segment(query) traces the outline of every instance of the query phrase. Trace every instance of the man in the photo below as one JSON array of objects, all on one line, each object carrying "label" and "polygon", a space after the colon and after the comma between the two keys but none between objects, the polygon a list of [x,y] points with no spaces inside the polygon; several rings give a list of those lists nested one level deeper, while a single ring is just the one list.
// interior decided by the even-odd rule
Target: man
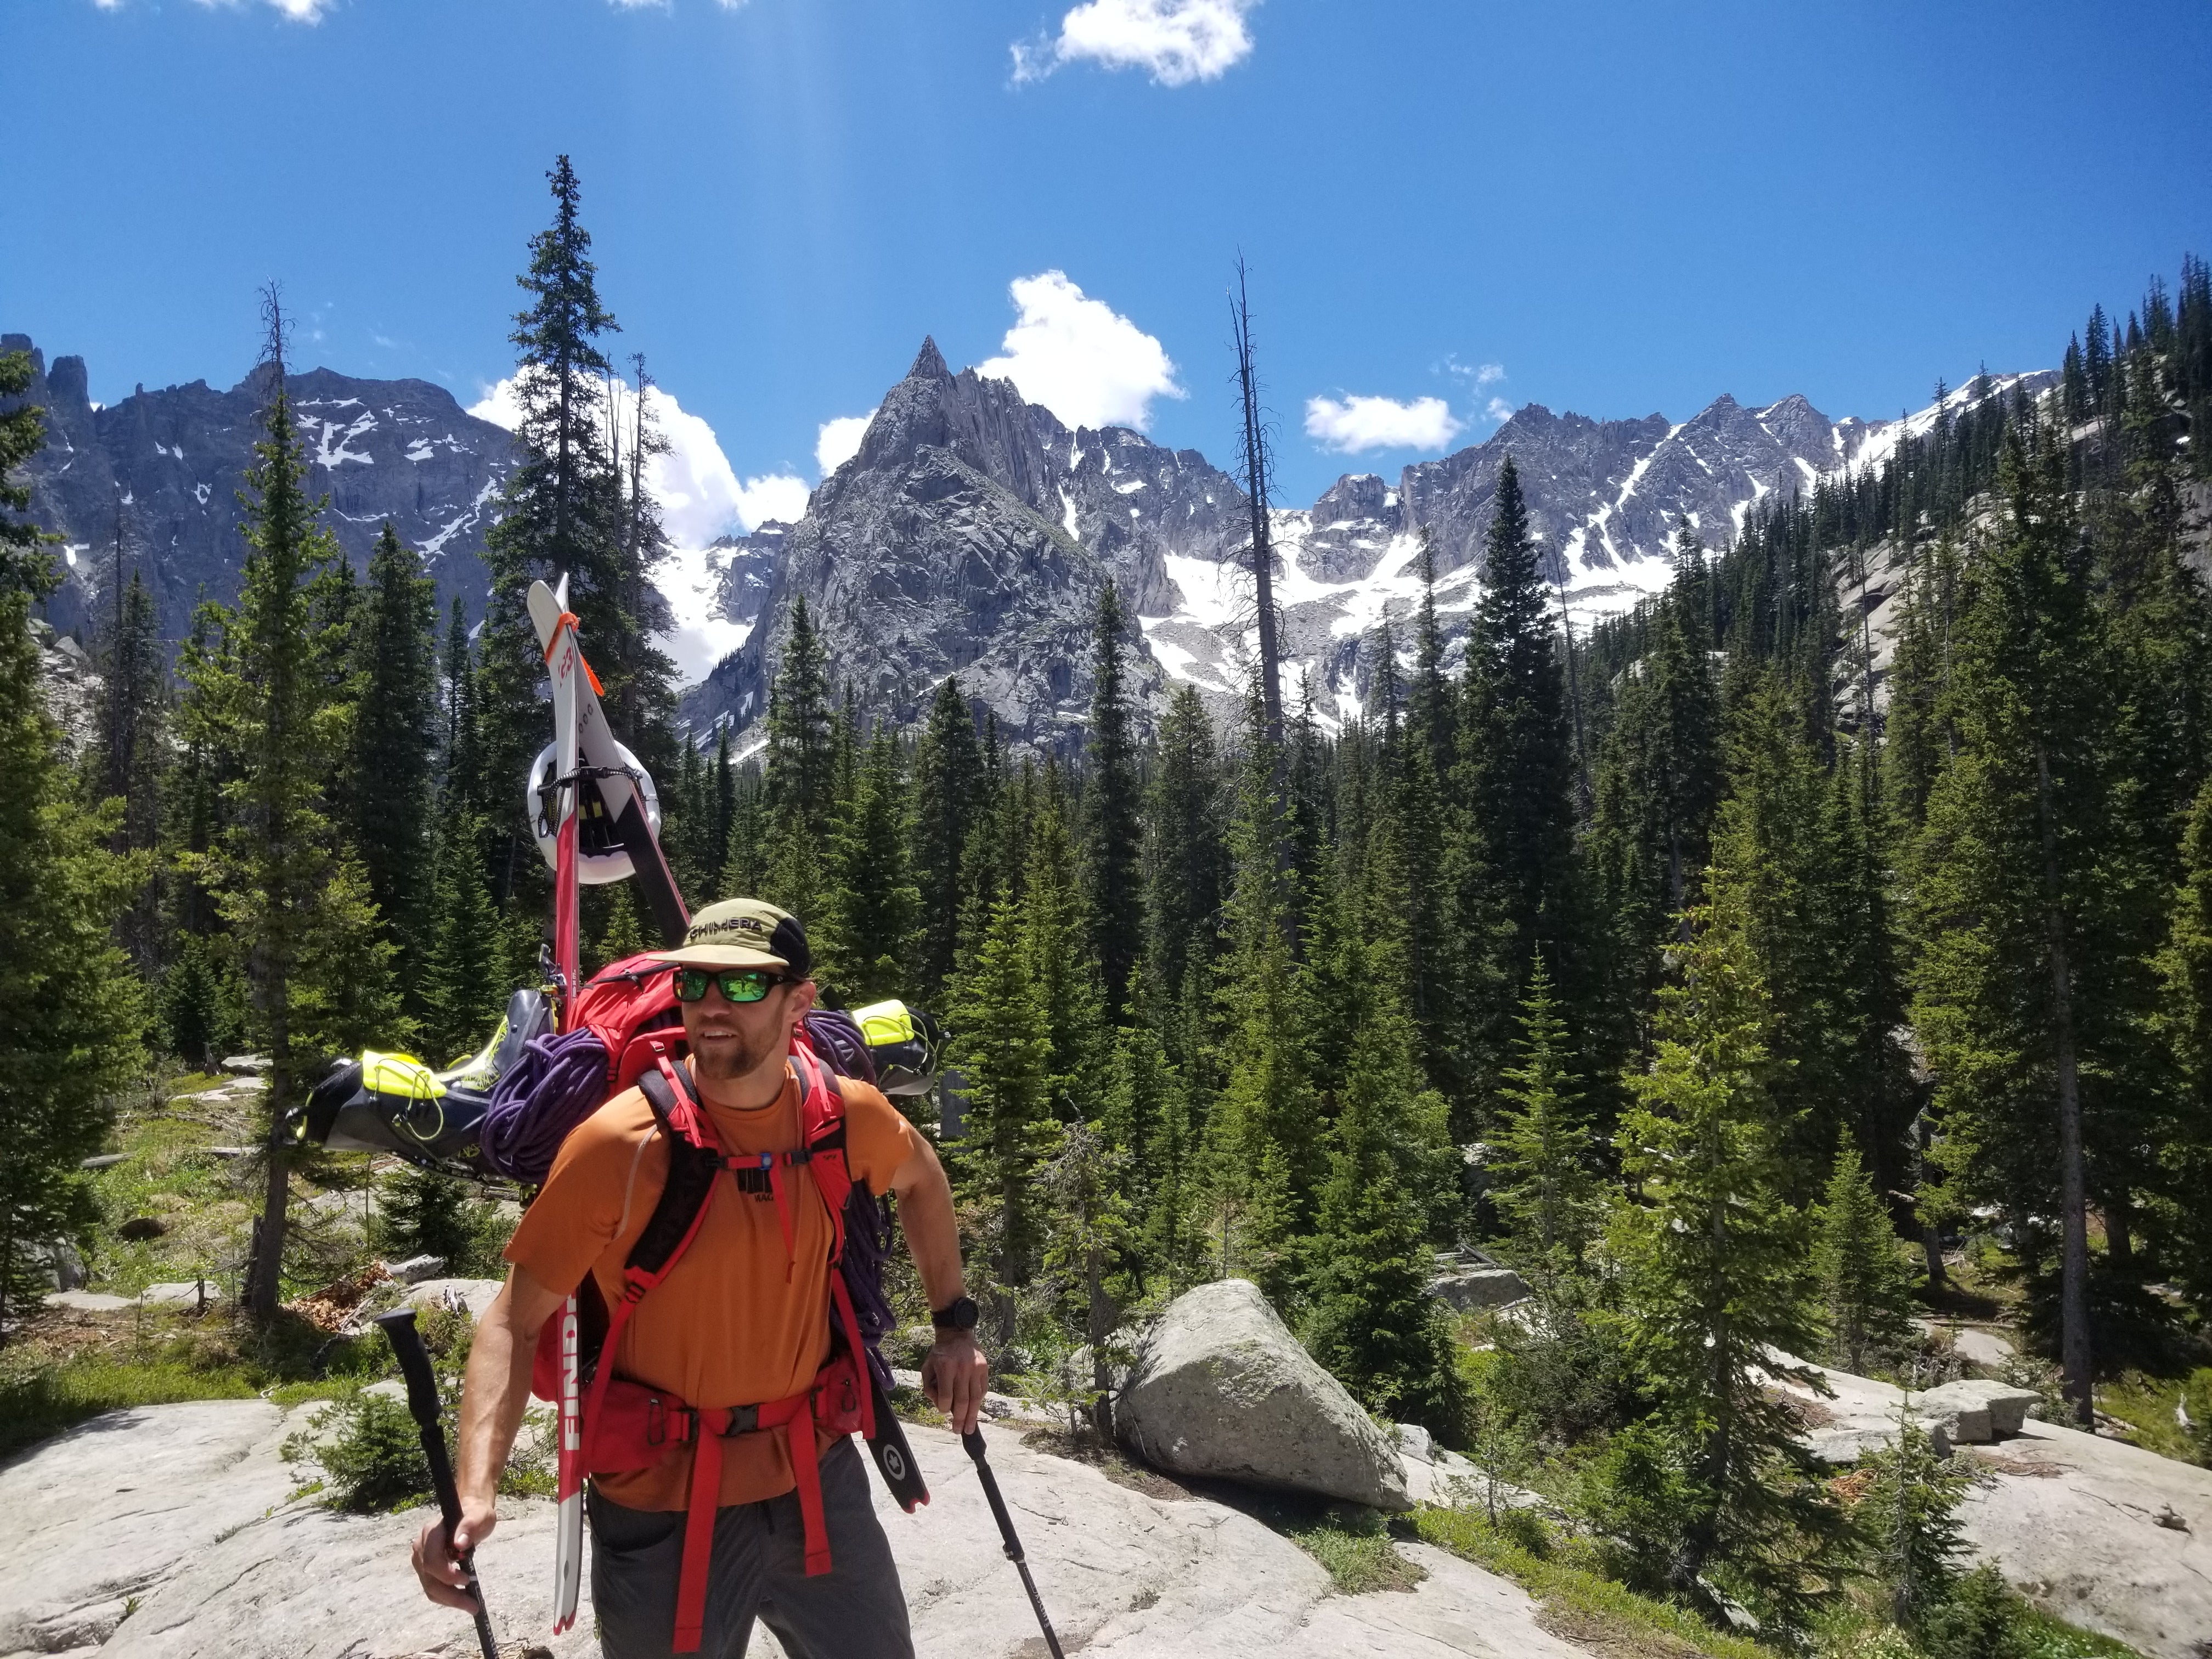
[{"label": "man", "polygon": [[[511,1274],[476,1329],[464,1386],[456,1461],[462,1518],[450,1547],[434,1521],[414,1544],[414,1566],[431,1600],[468,1608],[458,1554],[480,1545],[495,1527],[495,1492],[526,1403],[540,1330],[589,1271],[611,1309],[622,1299],[623,1263],[652,1213],[670,1166],[669,1149],[644,1095],[635,1088],[611,1100],[570,1135],[506,1251]],[[806,1390],[831,1351],[830,1279],[833,1224],[803,1164],[794,1166],[790,1203],[759,1201],[718,1176],[694,1243],[636,1308],[602,1366],[698,1407],[757,1406]],[[822,1434],[819,1476],[831,1570],[809,1576],[787,1433],[816,1432],[809,1420],[726,1438],[700,1651],[706,1659],[739,1659],[757,1616],[796,1659],[908,1659],[913,1649],[896,1567],[870,1500],[866,1462],[849,1437]],[[788,1060],[793,1026],[815,1002],[809,946],[797,919],[758,900],[730,899],[698,913],[681,949],[670,952],[699,1101],[725,1152],[750,1155],[799,1149],[800,1085]],[[854,1183],[896,1193],[902,1230],[937,1320],[937,1339],[922,1370],[925,1391],[962,1433],[975,1427],[988,1372],[973,1336],[949,1183],[931,1146],[874,1088],[842,1079],[847,1159]],[[674,1443],[652,1468],[593,1477],[589,1493],[592,1607],[606,1659],[656,1659],[672,1652],[693,1447]]]}]

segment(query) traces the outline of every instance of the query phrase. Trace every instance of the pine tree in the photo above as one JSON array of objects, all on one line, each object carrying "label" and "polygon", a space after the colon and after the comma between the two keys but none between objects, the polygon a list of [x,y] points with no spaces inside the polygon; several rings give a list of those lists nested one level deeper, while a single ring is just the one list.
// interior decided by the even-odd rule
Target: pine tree
[{"label": "pine tree", "polygon": [[1869,785],[1845,751],[1837,773],[1829,773],[1804,725],[1800,701],[1766,665],[1742,670],[1728,736],[1731,790],[1720,811],[1710,884],[1732,886],[1745,921],[1747,941],[1777,1016],[1771,1041],[1778,1067],[1773,1092],[1792,1129],[1793,1194],[1810,1203],[1843,1132],[1875,1153],[1878,1176],[1892,1185],[1901,1172],[1904,1131],[1917,1107],[1908,1060],[1895,1034],[1902,1022],[1904,997],[1894,961],[1878,845],[1870,845]]},{"label": "pine tree", "polygon": [[[248,550],[237,610],[224,616],[225,648],[186,659],[185,673],[204,723],[235,757],[223,788],[225,824],[192,865],[209,887],[252,994],[252,1033],[270,1056],[264,1194],[242,1299],[251,1314],[264,1322],[276,1310],[287,1224],[289,1160],[275,1129],[297,1100],[306,1068],[328,1050],[315,1046],[329,1025],[349,1012],[348,982],[372,975],[375,952],[353,963],[325,946],[334,936],[374,948],[374,908],[361,928],[367,893],[352,888],[325,801],[344,752],[350,709],[332,695],[326,646],[312,627],[313,581],[340,553],[305,489],[307,468],[283,376],[284,320],[274,293],[268,297],[263,432],[241,499]],[[318,983],[318,969],[346,978]]]},{"label": "pine tree", "polygon": [[594,954],[600,968],[639,954],[648,949],[629,883],[615,884],[609,890],[605,921],[597,939]]},{"label": "pine tree", "polygon": [[71,790],[59,733],[46,711],[40,687],[39,650],[28,634],[28,595],[0,591],[0,773],[9,782],[0,792],[0,1334],[13,1327],[21,1297],[32,1288],[31,1247],[84,1233],[94,1216],[89,1188],[78,1164],[101,1147],[113,1116],[109,1097],[138,1070],[144,1007],[142,985],[108,930],[150,869],[144,852],[116,856],[102,842],[117,828],[118,809],[90,811]]},{"label": "pine tree", "polygon": [[439,759],[439,806],[442,813],[483,810],[489,806],[478,745],[475,706],[476,665],[463,605],[457,595],[450,606],[447,638],[441,664],[441,740]]},{"label": "pine tree", "polygon": [[1085,1392],[1092,1395],[1091,1424],[1103,1442],[1109,1443],[1114,1432],[1111,1389],[1115,1361],[1109,1343],[1118,1326],[1127,1286],[1116,1267],[1133,1238],[1132,1208],[1125,1194],[1130,1154],[1080,1120],[1063,1129],[1054,1155],[1041,1171],[1041,1188],[1047,1208],[1044,1270],[1079,1310],[1079,1328],[1090,1352],[1091,1373]]},{"label": "pine tree", "polygon": [[1139,782],[1122,667],[1124,617],[1115,586],[1109,580],[1102,590],[1096,619],[1091,714],[1085,755],[1089,774],[1084,795],[1083,853],[1084,884],[1108,1016],[1118,1021],[1123,1012],[1129,979],[1143,946],[1144,914],[1139,873],[1141,847]]},{"label": "pine tree", "polygon": [[27,509],[31,501],[29,486],[14,481],[15,471],[45,447],[44,409],[38,405],[15,403],[31,385],[33,368],[28,352],[0,352],[0,593],[21,592],[36,599],[50,593],[58,580],[41,544],[58,539],[13,516]]},{"label": "pine tree", "polygon": [[[155,602],[137,571],[118,597],[117,613],[104,645],[101,684],[96,708],[96,744],[91,760],[96,771],[95,791],[121,803],[117,831],[110,844],[118,854],[151,849],[160,840],[163,776],[168,767],[169,675]],[[118,922],[118,938],[142,973],[151,973],[159,957],[160,891],[151,880],[138,893]]]},{"label": "pine tree", "polygon": [[1590,997],[1589,965],[1579,926],[1583,898],[1574,835],[1574,750],[1557,626],[1516,470],[1510,456],[1500,468],[1485,552],[1485,587],[1475,620],[1453,786],[1466,809],[1444,853],[1449,927],[1460,948],[1457,1073],[1468,1106],[1491,1095],[1507,1053],[1511,1012],[1520,999],[1522,977],[1540,952],[1556,975],[1563,1000],[1579,1012]]},{"label": "pine tree", "polygon": [[1911,1337],[1911,1286],[1886,1207],[1863,1168],[1856,1143],[1846,1134],[1840,1144],[1819,1216],[1814,1259],[1828,1328],[1829,1351],[1844,1370],[1863,1375],[1870,1358],[1903,1347]]},{"label": "pine tree", "polygon": [[1213,956],[1226,886],[1222,778],[1210,720],[1194,686],[1178,681],[1159,726],[1156,761],[1145,812],[1145,866],[1147,977],[1158,994],[1170,1004],[1180,1003],[1194,965],[1207,964]]},{"label": "pine tree", "polygon": [[987,1240],[981,1276],[1000,1349],[1010,1344],[1015,1333],[1016,1293],[1031,1281],[1040,1258],[1043,1220],[1036,1195],[1036,1172],[1056,1146],[1059,1127],[1052,1111],[1049,1073],[1051,1036],[1043,1000],[1029,958],[1024,915],[1019,902],[1003,898],[994,904],[973,969],[959,980],[953,1011],[955,1064],[967,1084],[962,1135],[954,1152],[955,1168],[964,1192],[982,1207]]},{"label": "pine tree", "polygon": [[420,1007],[425,1056],[440,1065],[474,1052],[488,1034],[507,996],[501,928],[483,878],[477,821],[466,816],[443,821],[435,843],[428,909],[433,924],[414,982]]},{"label": "pine tree", "polygon": [[837,795],[838,756],[823,653],[802,597],[794,601],[790,634],[771,693],[768,718],[768,747],[763,761],[768,850],[763,896],[805,919],[820,906],[823,864]]},{"label": "pine tree", "polygon": [[907,783],[901,774],[898,744],[888,732],[879,727],[868,745],[854,799],[835,829],[830,844],[831,887],[825,897],[825,980],[848,1003],[860,1005],[898,994],[903,988],[921,913],[921,896],[909,872]]},{"label": "pine tree", "polygon": [[[2057,1321],[2069,1400],[2087,1423],[2093,1364],[2087,1214],[2093,1182],[2131,1180],[2137,1079],[2158,1052],[2145,1029],[2155,988],[2148,963],[2160,921],[2136,823],[2118,806],[2112,715],[2124,704],[2106,628],[2083,581],[2063,455],[2014,433],[2002,464],[2003,518],[1981,551],[1970,600],[1957,628],[1948,708],[1958,730],[1958,747],[1934,789],[1916,859],[1913,1022],[1925,1047],[1945,1131],[1936,1151],[1961,1199],[1998,1205],[2012,1217],[2033,1290],[2047,1295],[2057,1254]],[[2057,1218],[2057,1240],[2038,1218]]]},{"label": "pine tree", "polygon": [[915,990],[924,1002],[939,998],[954,970],[957,956],[964,891],[963,881],[969,846],[984,812],[984,763],[972,714],[956,674],[948,676],[939,686],[915,754],[912,870],[920,900]]},{"label": "pine tree", "polygon": [[2206,785],[2193,803],[2183,843],[2182,878],[2174,896],[2167,939],[2156,961],[2161,981],[2160,1031],[2175,1060],[2179,1080],[2176,1132],[2156,1152],[2166,1189],[2175,1194],[2176,1276],[2199,1314],[2212,1309],[2212,784]]},{"label": "pine tree", "polygon": [[[1956,1512],[1976,1481],[1976,1471],[1964,1457],[1940,1455],[1929,1431],[1906,1410],[1900,1410],[1898,1440],[1863,1457],[1858,1468],[1872,1477],[1860,1500],[1856,1521],[1874,1554],[1877,1575],[1889,1592],[1891,1617],[1897,1626],[1925,1639],[1939,1620],[1968,1546]],[[1930,1644],[1939,1653],[1956,1650]]]},{"label": "pine tree", "polygon": [[1675,578],[1652,618],[1650,650],[1627,673],[1613,722],[1602,747],[1592,839],[1600,906],[1618,939],[1620,989],[1640,1008],[1656,993],[1661,945],[1680,938],[1680,915],[1698,899],[1723,784],[1722,708],[1711,665],[1711,636],[1706,625],[1709,582],[1700,544],[1686,529],[1677,543]]},{"label": "pine tree", "polygon": [[1309,976],[1292,950],[1290,923],[1296,896],[1294,882],[1278,867],[1285,816],[1276,783],[1278,757],[1266,738],[1264,707],[1255,692],[1248,707],[1247,750],[1240,772],[1237,812],[1230,831],[1231,885],[1224,912],[1225,947],[1217,991],[1222,1029],[1218,1068],[1223,1087],[1207,1123],[1206,1181],[1218,1231],[1234,1243],[1241,1217],[1248,1234],[1273,1244],[1285,1231],[1304,1231],[1323,1167],[1310,1054],[1315,1020]]},{"label": "pine tree", "polygon": [[1817,1337],[1805,1213],[1789,1200],[1788,1131],[1771,1096],[1771,1008],[1757,971],[1743,917],[1727,893],[1694,913],[1680,981],[1662,990],[1657,1048],[1650,1070],[1628,1078],[1635,1103],[1625,1115],[1617,1146],[1637,1200],[1617,1213],[1611,1247],[1625,1269],[1636,1350],[1660,1397],[1659,1423],[1680,1452],[1692,1499],[1671,1573],[1677,1593],[1695,1596],[1706,1564],[1725,1560],[1743,1582],[1785,1610],[1803,1591],[1806,1561],[1837,1536],[1837,1516],[1810,1475],[1788,1409],[1768,1393],[1777,1350],[1804,1354]]},{"label": "pine tree", "polygon": [[1307,1339],[1316,1357],[1374,1411],[1394,1419],[1419,1423],[1453,1444],[1465,1437],[1468,1399],[1454,1359],[1457,1350],[1429,1287],[1434,1261],[1430,1234],[1440,1171],[1451,1156],[1443,1098],[1427,1089],[1413,1058],[1413,1030],[1403,1003],[1402,872],[1388,848],[1371,861],[1382,867],[1366,895],[1345,894],[1351,910],[1336,943],[1342,956],[1331,999],[1352,1034],[1342,1062],[1328,1078],[1335,1108],[1328,1140],[1328,1173],[1318,1194],[1307,1290],[1313,1310]]},{"label": "pine tree", "polygon": [[372,1245],[393,1262],[425,1255],[438,1258],[448,1275],[463,1276],[474,1264],[478,1223],[465,1181],[406,1165],[380,1182],[379,1209],[370,1234]]},{"label": "pine tree", "polygon": [[[525,458],[506,483],[500,518],[485,539],[492,587],[482,626],[476,696],[482,768],[491,787],[503,790],[525,775],[544,742],[544,720],[535,691],[544,669],[526,599],[532,581],[567,574],[586,651],[608,672],[618,666],[609,648],[627,636],[619,604],[628,585],[621,558],[624,528],[619,478],[605,438],[606,385],[611,367],[597,341],[617,325],[598,296],[590,237],[580,221],[580,185],[565,155],[548,175],[555,204],[554,223],[532,238],[530,269],[517,280],[532,299],[510,337],[518,352],[515,387],[522,413],[515,434]],[[517,819],[494,851],[491,874],[502,904],[538,878],[538,861]],[[512,814],[496,811],[486,822],[505,828]]]},{"label": "pine tree", "polygon": [[434,768],[439,745],[435,588],[416,552],[401,543],[388,520],[381,529],[368,566],[368,590],[355,641],[360,689],[349,769],[354,790],[350,834],[367,872],[370,892],[392,942],[410,949],[418,945],[426,924],[424,879],[428,873]]},{"label": "pine tree", "polygon": [[1090,947],[1091,930],[1057,762],[1048,762],[1043,787],[1031,819],[1022,896],[1026,957],[1047,1025],[1047,1085],[1054,1115],[1064,1124],[1096,1117],[1098,1086],[1109,1049],[1097,962]]},{"label": "pine tree", "polygon": [[1547,1282],[1581,1273],[1587,1250],[1603,1224],[1604,1187],[1590,1164],[1590,1132],[1570,1061],[1573,1048],[1540,958],[1529,973],[1520,1018],[1519,1065],[1506,1070],[1491,1167],[1493,1198],[1510,1230],[1516,1261]]}]

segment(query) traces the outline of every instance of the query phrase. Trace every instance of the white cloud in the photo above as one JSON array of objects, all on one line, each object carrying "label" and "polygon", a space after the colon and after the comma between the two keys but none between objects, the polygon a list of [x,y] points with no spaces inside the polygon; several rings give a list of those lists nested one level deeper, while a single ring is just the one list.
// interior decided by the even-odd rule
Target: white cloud
[{"label": "white cloud", "polygon": [[[337,7],[338,0],[264,0],[266,3],[290,20],[310,24],[319,21],[322,16]],[[209,9],[219,7],[236,8],[243,0],[198,0],[198,3]],[[118,9],[122,0],[95,0],[100,8],[106,9]]]},{"label": "white cloud", "polygon": [[1474,373],[1474,383],[1479,386],[1490,385],[1506,378],[1506,373],[1502,364],[1492,362],[1480,365]]},{"label": "white cloud", "polygon": [[1515,406],[1502,398],[1493,397],[1489,400],[1486,412],[1489,419],[1501,422],[1510,418],[1516,411]]},{"label": "white cloud", "polygon": [[[685,548],[700,547],[732,531],[749,532],[765,520],[796,521],[804,513],[811,489],[805,480],[788,473],[770,473],[741,479],[725,454],[713,429],[702,417],[688,412],[664,389],[655,386],[650,392],[651,416],[672,448],[649,463],[649,483],[662,509],[664,526],[672,544]],[[468,413],[512,431],[520,422],[520,410],[513,376],[488,388]]]},{"label": "white cloud", "polygon": [[1304,432],[1324,447],[1346,453],[1376,448],[1442,449],[1463,429],[1443,398],[1427,395],[1405,402],[1383,397],[1350,395],[1341,400],[1323,397],[1309,398],[1305,409]]},{"label": "white cloud", "polygon": [[873,409],[862,416],[836,417],[820,424],[815,453],[820,475],[825,478],[859,451],[869,423],[876,412]]},{"label": "white cloud", "polygon": [[1087,0],[1063,15],[1058,36],[1013,46],[1014,77],[1018,82],[1040,79],[1068,63],[1090,60],[1111,70],[1141,68],[1157,84],[1171,87],[1218,78],[1251,52],[1253,44],[1244,19],[1259,0]]},{"label": "white cloud", "polygon": [[1019,314],[1001,341],[1001,355],[976,366],[979,374],[1011,379],[1028,401],[1044,404],[1070,427],[1127,426],[1143,431],[1149,426],[1151,403],[1158,397],[1183,398],[1187,394],[1176,380],[1176,368],[1158,341],[1100,301],[1088,297],[1061,270],[1053,270],[1012,282],[1009,291]]}]

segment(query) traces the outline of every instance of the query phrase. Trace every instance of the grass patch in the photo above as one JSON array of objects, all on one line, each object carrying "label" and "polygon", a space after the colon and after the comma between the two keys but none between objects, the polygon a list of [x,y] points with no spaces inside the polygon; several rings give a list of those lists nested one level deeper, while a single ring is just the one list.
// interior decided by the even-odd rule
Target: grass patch
[{"label": "grass patch", "polygon": [[1547,1630],[1616,1659],[1772,1659],[1771,1651],[1747,1639],[1716,1630],[1685,1609],[1632,1592],[1577,1559],[1584,1547],[1572,1539],[1553,1546],[1517,1517],[1510,1526],[1494,1527],[1477,1510],[1425,1508],[1415,1511],[1412,1520],[1419,1538],[1517,1583],[1543,1604],[1538,1620]]},{"label": "grass patch", "polygon": [[221,1073],[196,1073],[185,1074],[166,1081],[161,1086],[163,1099],[173,1101],[184,1097],[205,1092],[236,1081],[234,1078]]},{"label": "grass patch", "polygon": [[134,1364],[97,1352],[76,1354],[61,1364],[0,1377],[0,1457],[4,1457],[102,1413],[118,1408],[198,1400],[252,1398],[258,1390],[243,1367],[210,1369],[169,1358]]},{"label": "grass patch", "polygon": [[1335,1592],[1345,1595],[1410,1590],[1427,1576],[1425,1570],[1396,1552],[1382,1519],[1372,1511],[1334,1511],[1310,1524],[1285,1528],[1285,1534],[1327,1569]]},{"label": "grass patch", "polygon": [[[2212,1367],[2199,1367],[2185,1377],[2154,1377],[2138,1371],[2128,1371],[2115,1382],[2100,1385],[2095,1392],[2098,1408],[2129,1425],[2135,1431],[2134,1443],[2162,1455],[2191,1464],[2205,1464],[2212,1439],[2206,1437],[2206,1425],[2212,1425]],[[2195,1429],[2184,1429],[2176,1414],[2176,1404],[2185,1404]]]}]

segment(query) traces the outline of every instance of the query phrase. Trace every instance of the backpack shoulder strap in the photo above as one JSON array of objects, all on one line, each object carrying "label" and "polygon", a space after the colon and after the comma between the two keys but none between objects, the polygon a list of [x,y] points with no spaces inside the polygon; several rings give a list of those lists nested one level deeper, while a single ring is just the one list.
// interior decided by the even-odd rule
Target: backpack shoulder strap
[{"label": "backpack shoulder strap", "polygon": [[678,1102],[678,1088],[690,1094],[690,1078],[663,1057],[658,1068],[643,1073],[639,1085],[671,1149],[668,1175],[650,1219],[627,1257],[625,1276],[637,1296],[661,1281],[695,1237],[722,1164],[718,1149],[699,1145],[684,1125],[686,1105],[696,1114],[696,1101]]},{"label": "backpack shoulder strap", "polygon": [[795,1046],[791,1059],[801,1085],[800,1132],[814,1185],[826,1205],[833,1224],[832,1265],[842,1260],[846,1239],[846,1208],[854,1184],[847,1160],[845,1105],[838,1078],[808,1048]]}]

